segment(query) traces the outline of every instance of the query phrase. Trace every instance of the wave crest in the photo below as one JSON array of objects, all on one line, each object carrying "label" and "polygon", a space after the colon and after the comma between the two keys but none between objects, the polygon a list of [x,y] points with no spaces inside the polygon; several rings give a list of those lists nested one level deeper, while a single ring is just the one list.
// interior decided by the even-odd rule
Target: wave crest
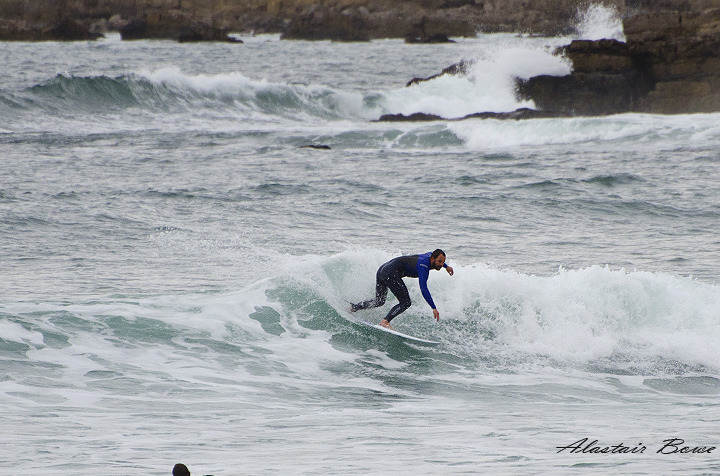
[{"label": "wave crest", "polygon": [[[407,282],[414,305],[396,320],[397,326],[408,333],[443,341],[443,349],[452,360],[459,359],[471,367],[494,368],[501,371],[519,371],[527,367],[569,367],[614,374],[664,375],[716,369],[720,354],[715,344],[720,336],[720,291],[718,287],[680,276],[595,266],[576,270],[560,269],[556,275],[543,277],[496,269],[480,263],[465,266],[454,262],[455,277],[433,272],[429,286],[441,313],[440,324],[435,323],[420,294],[415,279]],[[374,270],[383,260],[382,256],[368,264],[365,253],[348,252],[328,258],[314,258],[312,264],[296,262],[288,267],[289,275],[267,281],[268,297],[279,318],[291,318],[338,335],[347,331],[342,318],[351,319],[346,302],[363,300],[374,294]],[[362,318],[380,321],[395,299],[391,297],[384,308],[362,312]]]},{"label": "wave crest", "polygon": [[172,68],[155,71],[114,77],[102,76],[69,76],[60,74],[46,82],[27,89],[26,93],[31,102],[28,107],[48,108],[60,113],[67,111],[109,112],[131,108],[139,108],[162,112],[196,112],[201,110],[289,117],[293,118],[314,117],[333,119],[361,116],[364,112],[364,99],[361,94],[344,92],[325,87],[275,83],[251,80],[239,73],[190,76]]}]

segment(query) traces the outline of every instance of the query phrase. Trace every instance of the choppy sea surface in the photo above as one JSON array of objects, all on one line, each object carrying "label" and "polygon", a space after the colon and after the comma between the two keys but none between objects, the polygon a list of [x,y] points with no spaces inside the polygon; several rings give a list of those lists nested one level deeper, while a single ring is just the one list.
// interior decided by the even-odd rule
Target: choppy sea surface
[{"label": "choppy sea surface", "polygon": [[[0,44],[0,440],[0,468],[6,474],[170,474],[173,464],[183,462],[196,474],[708,474],[720,472],[720,450],[697,452],[720,444],[720,114],[671,116],[641,115],[513,121],[480,120],[397,123],[372,122],[383,114],[423,112],[450,117],[531,106],[513,98],[513,77],[568,73],[570,66],[551,52],[571,39],[484,35],[446,45],[407,45],[395,39],[351,44],[279,41],[275,36],[244,37],[245,44],[179,44],[163,41]],[[414,280],[407,280],[414,305],[393,323],[402,331],[442,342],[430,348],[410,344],[355,324],[346,304],[372,296],[376,267],[394,256],[428,251],[443,247],[456,275],[433,271],[428,283],[442,318],[436,324]],[[470,73],[405,87],[412,78],[429,76],[460,60],[474,60]],[[379,321],[394,301],[381,309],[362,312],[362,318]]]}]

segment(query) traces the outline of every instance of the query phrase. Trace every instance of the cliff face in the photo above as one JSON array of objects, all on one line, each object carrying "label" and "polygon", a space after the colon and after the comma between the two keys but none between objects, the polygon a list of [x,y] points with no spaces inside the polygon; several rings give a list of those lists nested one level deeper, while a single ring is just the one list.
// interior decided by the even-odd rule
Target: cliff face
[{"label": "cliff face", "polygon": [[[490,32],[503,31],[550,35],[568,32],[574,23],[578,8],[587,5],[587,0],[46,0],[39,2],[24,0],[0,0],[0,32],[6,31],[5,39],[12,39],[7,32],[46,30],[65,20],[73,20],[91,32],[99,32],[132,26],[130,34],[138,37],[177,38],[182,29],[193,28],[217,37],[217,32],[239,32],[246,31],[284,33],[286,38],[310,39],[359,40],[390,37],[428,37],[438,34],[453,36],[474,35],[477,31]],[[624,0],[603,0],[603,3],[623,8]]]},{"label": "cliff face", "polygon": [[[128,39],[145,38],[204,40],[212,41],[228,39],[224,31],[238,22],[228,7],[231,2],[222,0],[44,0],[38,3],[27,0],[0,0],[0,39],[10,40],[14,39],[23,40],[28,39],[45,40],[49,39],[72,40],[77,38],[54,37],[44,33],[63,22],[74,24],[77,29],[84,28],[90,35],[111,31],[127,32]],[[239,11],[252,11],[250,3],[246,0],[236,0]]]},{"label": "cliff face", "polygon": [[[313,39],[322,38],[328,31],[339,30],[331,34],[331,38],[342,37],[343,32],[362,32],[366,38],[398,37],[413,38],[427,38],[443,34],[449,36],[472,36],[478,32],[522,32],[551,36],[569,32],[575,23],[579,8],[588,2],[575,0],[430,0],[327,0],[323,2],[309,2],[305,7],[299,2],[293,2],[293,7],[279,10],[279,15],[288,21],[284,36],[288,38]],[[610,0],[605,3],[622,8],[623,0]]]},{"label": "cliff face", "polygon": [[607,40],[595,41],[575,41],[563,51],[575,66],[573,73],[564,77],[541,76],[518,82],[519,97],[533,100],[540,110],[571,115],[591,115],[630,112],[661,113],[691,113],[720,111],[720,10],[716,1],[702,0],[662,0],[650,10],[643,11],[645,0],[629,5],[636,11],[624,20],[625,43]]}]

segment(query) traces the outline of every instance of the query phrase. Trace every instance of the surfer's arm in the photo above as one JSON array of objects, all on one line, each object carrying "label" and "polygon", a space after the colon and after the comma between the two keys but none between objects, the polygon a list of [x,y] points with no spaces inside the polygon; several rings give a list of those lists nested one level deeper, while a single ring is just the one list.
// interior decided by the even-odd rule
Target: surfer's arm
[{"label": "surfer's arm", "polygon": [[453,268],[445,263],[444,262],[443,266],[446,270],[450,276],[453,276],[454,272]]},{"label": "surfer's arm", "polygon": [[432,309],[436,311],[436,307],[434,303],[431,295],[427,286],[427,282],[429,275],[429,268],[422,266],[418,266],[418,276],[420,288],[423,297]]}]

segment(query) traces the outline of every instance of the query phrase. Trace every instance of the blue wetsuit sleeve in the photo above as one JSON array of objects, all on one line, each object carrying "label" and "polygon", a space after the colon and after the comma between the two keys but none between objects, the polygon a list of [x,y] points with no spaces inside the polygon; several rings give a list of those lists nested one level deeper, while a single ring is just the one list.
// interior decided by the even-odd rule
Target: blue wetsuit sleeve
[{"label": "blue wetsuit sleeve", "polygon": [[427,283],[429,275],[429,267],[422,265],[418,265],[417,269],[418,273],[419,283],[422,295],[426,301],[432,309],[437,309],[434,303],[428,288]]}]

